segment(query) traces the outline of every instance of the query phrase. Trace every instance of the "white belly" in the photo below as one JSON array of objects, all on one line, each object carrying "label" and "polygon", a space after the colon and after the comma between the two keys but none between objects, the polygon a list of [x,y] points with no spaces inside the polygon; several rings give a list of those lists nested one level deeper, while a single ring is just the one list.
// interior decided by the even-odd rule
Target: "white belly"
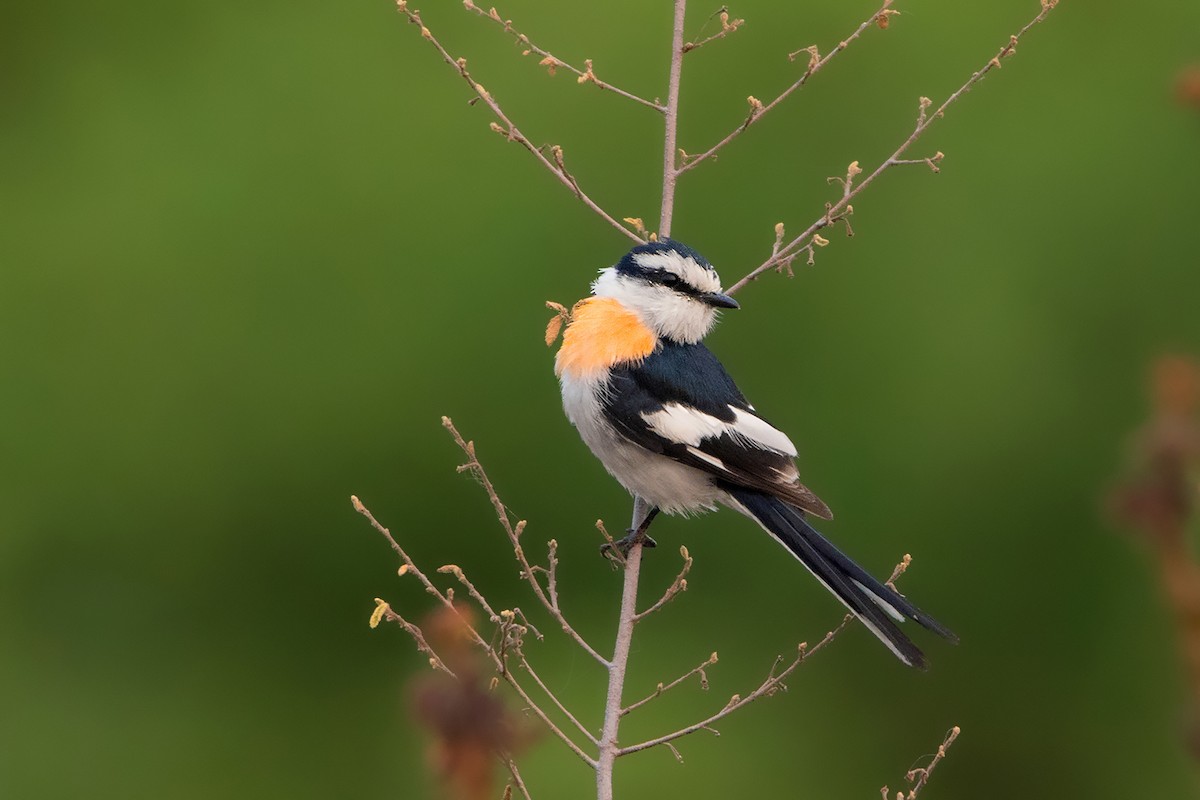
[{"label": "white belly", "polygon": [[712,478],[708,474],[641,447],[624,438],[606,421],[598,400],[597,384],[604,383],[600,380],[574,378],[564,374],[561,379],[564,410],[584,441],[605,467],[627,490],[668,514],[684,514],[715,510],[716,502],[724,500],[726,494],[715,486]]}]

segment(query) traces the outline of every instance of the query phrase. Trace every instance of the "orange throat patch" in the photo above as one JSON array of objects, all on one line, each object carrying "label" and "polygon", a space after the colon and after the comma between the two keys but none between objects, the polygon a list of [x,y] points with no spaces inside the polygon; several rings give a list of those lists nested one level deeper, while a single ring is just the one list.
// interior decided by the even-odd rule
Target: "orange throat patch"
[{"label": "orange throat patch", "polygon": [[654,332],[643,324],[640,318],[614,298],[592,297],[582,301],[574,308],[571,320],[563,335],[563,343],[556,357],[555,373],[560,376],[566,374],[573,378],[596,377],[612,366],[641,361],[653,351],[658,341]]}]

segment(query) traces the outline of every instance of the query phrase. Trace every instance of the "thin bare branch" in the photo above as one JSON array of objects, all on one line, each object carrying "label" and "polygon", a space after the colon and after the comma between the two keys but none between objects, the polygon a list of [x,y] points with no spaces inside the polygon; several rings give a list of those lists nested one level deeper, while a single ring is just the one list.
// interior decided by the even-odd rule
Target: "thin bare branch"
[{"label": "thin bare branch", "polygon": [[762,697],[771,695],[785,688],[784,680],[811,656],[823,648],[837,636],[854,617],[848,613],[839,625],[827,633],[825,637],[810,649],[805,642],[798,645],[796,657],[781,672],[775,673],[778,659],[773,665],[766,679],[753,691],[744,697],[737,694],[733,695],[721,710],[698,722],[665,735],[622,748],[616,754],[622,756],[670,742],[701,730],[707,730],[716,733],[712,725],[730,714]]},{"label": "thin bare branch", "polygon": [[[502,526],[507,534],[521,569],[521,575],[530,585],[538,599],[567,635],[571,637],[582,649],[607,668],[611,663],[597,652],[569,623],[559,607],[556,584],[553,599],[548,595],[536,577],[535,568],[529,563],[519,539],[525,527],[525,521],[511,522],[506,508],[499,498],[494,487],[476,456],[474,444],[463,439],[450,418],[442,417],[442,424],[450,432],[456,443],[468,457],[469,461],[459,471],[470,471],[482,485]],[[557,567],[557,560],[553,558],[552,565]]]},{"label": "thin bare branch", "polygon": [[[530,793],[512,757],[506,754],[499,754],[500,759],[508,770],[515,786],[525,800],[532,800]],[[507,795],[511,796],[510,791]]]},{"label": "thin bare branch", "polygon": [[505,664],[504,660],[455,605],[450,590],[443,592],[436,587],[399,544],[388,528],[382,525],[357,497],[352,496],[351,501],[355,510],[366,518],[375,530],[385,537],[393,549],[403,561],[402,574],[413,574],[429,594],[433,595],[441,604],[456,615],[473,642],[484,650],[499,673],[537,717],[573,752],[590,767],[595,768],[596,760],[583,751],[545,712],[529,695]]},{"label": "thin bare branch", "polygon": [[659,683],[654,692],[642,699],[622,709],[621,714],[625,715],[645,705],[671,689],[681,684],[694,675],[699,674],[701,681],[701,688],[705,690],[709,688],[705,669],[717,663],[718,655],[715,651],[708,659],[674,680],[667,684]]},{"label": "thin bare branch", "polygon": [[716,40],[721,39],[735,32],[745,23],[745,19],[732,19],[726,7],[723,7],[709,17],[709,22],[715,17],[719,19],[721,30],[706,37],[692,40],[682,46],[682,53],[688,53]]},{"label": "thin bare branch", "polygon": [[933,102],[921,97],[916,126],[902,144],[861,181],[853,182],[858,173],[851,175],[849,170],[846,179],[838,178],[832,179],[843,183],[842,197],[835,203],[828,206],[825,213],[800,234],[729,288],[726,293],[732,295],[763,273],[778,266],[813,244],[814,238],[819,231],[842,220],[853,211],[852,200],[887,170],[898,165],[918,163],[935,167],[943,154],[938,153],[928,159],[903,159],[904,155],[920,138],[935,120],[943,117],[947,109],[985,77],[991,71],[1000,67],[1002,60],[1014,54],[1020,38],[1036,25],[1042,22],[1059,0],[1042,0],[1040,12],[1020,29],[981,69],[975,72],[931,114],[927,113]]},{"label": "thin bare branch", "polygon": [[526,671],[547,697],[549,697],[562,714],[567,717],[584,736],[595,746],[598,742],[596,736],[578,720],[576,716],[563,704],[557,696],[542,680],[522,652],[518,650],[518,662],[521,668]]},{"label": "thin bare branch", "polygon": [[681,592],[686,591],[688,586],[686,578],[693,564],[693,560],[690,556],[686,547],[680,546],[680,553],[684,561],[682,568],[660,599],[642,612],[635,614],[634,621],[636,623],[659,610]]},{"label": "thin bare branch", "polygon": [[[928,782],[931,775],[935,768],[946,756],[948,750],[961,733],[961,728],[955,725],[948,732],[932,758],[926,766],[912,769],[906,775],[906,780],[914,785],[907,793],[900,791],[896,792],[895,800],[917,800],[920,792]],[[881,790],[882,797],[887,800],[890,792],[889,787],[885,785]]]},{"label": "thin bare branch", "polygon": [[466,578],[465,574],[461,568],[453,564],[449,564],[438,568],[436,572],[444,574],[453,574],[468,591],[469,596],[473,598],[487,614],[489,619],[494,622],[499,620],[497,613],[493,610],[488,602],[470,581]]},{"label": "thin bare branch", "polygon": [[376,627],[380,618],[386,619],[399,625],[412,637],[419,652],[423,652],[428,656],[431,667],[452,677],[457,678],[454,672],[449,669],[441,658],[430,646],[419,626],[408,621],[392,609],[388,603],[379,598],[375,598],[376,609],[371,618],[371,627]]},{"label": "thin bare branch", "polygon": [[665,111],[664,153],[663,160],[662,199],[658,234],[660,238],[669,238],[671,229],[676,184],[680,171],[676,168],[680,89],[683,54],[683,31],[686,12],[686,0],[675,0],[667,105]]},{"label": "thin bare branch", "polygon": [[516,29],[511,19],[504,19],[494,6],[486,11],[471,0],[463,0],[464,8],[502,27],[504,31],[514,37],[517,43],[524,48],[523,55],[534,53],[542,57],[541,64],[549,69],[552,76],[555,69],[561,67],[575,74],[579,84],[592,83],[602,90],[607,90],[662,113],[666,110],[665,106],[646,99],[601,80],[595,75],[591,60],[585,60],[585,69],[581,70],[532,42],[527,36]]},{"label": "thin bare branch", "polygon": [[466,58],[453,58],[423,22],[419,12],[409,8],[407,0],[397,0],[397,9],[419,28],[422,36],[435,47],[445,62],[455,69],[476,95],[476,100],[482,100],[502,124],[502,130],[508,139],[519,144],[527,150],[586,206],[623,234],[636,242],[643,241],[612,216],[581,190],[575,179],[548,159],[539,147],[535,146],[518,128],[502,109],[493,96],[468,72]]},{"label": "thin bare branch", "polygon": [[792,94],[805,85],[811,77],[821,70],[838,54],[843,51],[867,29],[873,25],[878,25],[878,20],[881,16],[886,17],[893,0],[885,0],[882,6],[856,28],[854,32],[823,57],[819,53],[815,45],[788,55],[791,61],[800,53],[806,53],[810,56],[808,65],[802,76],[784,90],[774,99],[765,105],[760,102],[756,106],[753,102],[750,113],[741,125],[703,153],[688,157],[678,170],[678,175],[687,172],[712,157],[765,115],[784,101]]},{"label": "thin bare branch", "polygon": [[[628,549],[623,564],[624,576],[617,630],[609,673],[604,716],[598,747],[596,768],[597,800],[613,800],[613,772],[616,759],[620,754],[618,738],[625,678],[631,647],[643,545],[639,540]],[[651,511],[650,506],[641,497],[635,497],[630,529],[639,530]]]}]

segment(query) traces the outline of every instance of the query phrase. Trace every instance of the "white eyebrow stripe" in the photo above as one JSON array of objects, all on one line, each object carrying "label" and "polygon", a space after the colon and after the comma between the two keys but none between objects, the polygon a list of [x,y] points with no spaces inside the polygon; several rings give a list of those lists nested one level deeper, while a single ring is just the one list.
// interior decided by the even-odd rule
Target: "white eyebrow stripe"
[{"label": "white eyebrow stripe", "polygon": [[659,269],[669,271],[677,275],[689,284],[703,291],[710,292],[720,291],[720,281],[715,272],[700,265],[691,258],[682,256],[673,252],[663,252],[659,253],[642,253],[634,256],[634,262],[647,269]]},{"label": "white eyebrow stripe", "polygon": [[729,406],[734,416],[733,421],[727,422],[694,408],[677,403],[668,403],[658,410],[640,415],[654,433],[671,441],[697,448],[703,439],[712,438],[728,435],[739,441],[761,449],[794,457],[797,453],[795,446],[786,435],[755,415]]}]

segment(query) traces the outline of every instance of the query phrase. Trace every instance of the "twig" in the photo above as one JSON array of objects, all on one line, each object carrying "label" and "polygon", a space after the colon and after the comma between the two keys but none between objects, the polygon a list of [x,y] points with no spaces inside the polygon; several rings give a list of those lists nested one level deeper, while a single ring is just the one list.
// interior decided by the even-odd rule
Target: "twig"
[{"label": "twig", "polygon": [[686,578],[693,564],[693,560],[690,556],[686,547],[680,546],[680,553],[684,560],[682,568],[660,599],[643,611],[634,615],[634,622],[636,623],[659,610],[681,592],[686,591],[688,586]]},{"label": "twig", "polygon": [[499,498],[494,487],[476,456],[474,444],[463,439],[450,418],[442,417],[442,424],[451,433],[456,443],[469,458],[468,463],[460,467],[460,471],[470,471],[482,485],[502,526],[507,534],[521,569],[521,576],[529,583],[538,599],[550,614],[559,624],[562,630],[599,663],[608,668],[610,662],[598,653],[568,622],[559,607],[556,587],[553,599],[549,597],[535,576],[535,568],[531,566],[520,543],[520,538],[525,526],[524,520],[514,525],[509,518],[507,510]]},{"label": "twig", "polygon": [[823,648],[841,632],[854,617],[848,613],[839,625],[827,633],[824,638],[810,649],[804,642],[798,646],[796,656],[783,671],[776,674],[775,669],[779,662],[777,658],[767,677],[754,691],[744,697],[735,693],[721,710],[698,722],[665,735],[622,748],[618,752],[619,757],[670,742],[701,730],[717,733],[711,726],[728,715],[762,697],[773,694],[784,687],[783,681],[809,657]]},{"label": "twig", "polygon": [[506,114],[494,98],[468,71],[465,58],[454,59],[423,22],[419,12],[408,7],[408,0],[397,0],[397,9],[420,28],[421,35],[435,47],[445,62],[457,71],[460,76],[501,122],[503,126],[501,130],[510,141],[515,141],[527,150],[586,206],[623,234],[636,242],[642,241],[638,236],[620,223],[581,190],[575,179],[550,161],[543,152],[526,137]]},{"label": "twig", "polygon": [[[643,548],[642,542],[636,542],[629,548],[624,561],[624,577],[620,610],[612,660],[610,665],[604,717],[599,744],[598,758],[596,762],[597,800],[613,800],[613,772],[616,758],[621,754],[618,745],[618,731],[622,714],[622,697],[634,626],[637,592]],[[631,528],[638,529],[650,508],[641,498],[635,498]]]},{"label": "twig", "polygon": [[585,737],[594,745],[598,743],[596,736],[578,720],[576,716],[566,708],[554,692],[550,690],[537,673],[522,652],[518,651],[518,663],[530,676],[543,692],[552,701],[562,714],[568,718]]},{"label": "twig", "polygon": [[721,39],[735,32],[745,23],[745,19],[731,19],[727,8],[723,7],[709,17],[709,22],[714,16],[719,18],[721,25],[721,30],[702,39],[688,41],[682,47],[682,52],[686,54],[716,40]]},{"label": "twig", "polygon": [[683,32],[686,10],[686,0],[674,0],[674,15],[667,105],[665,111],[665,123],[662,192],[662,199],[659,226],[659,238],[666,238],[670,236],[677,179],[680,172],[676,167],[676,155],[681,75],[683,56]]},{"label": "twig", "polygon": [[518,791],[525,800],[533,800],[513,759],[506,754],[500,754],[501,760],[508,770]]},{"label": "twig", "polygon": [[552,76],[556,68],[562,67],[578,76],[578,83],[592,83],[602,90],[607,90],[662,113],[666,111],[665,106],[646,99],[601,80],[594,73],[591,60],[585,60],[585,69],[581,70],[532,42],[529,37],[515,29],[511,19],[504,19],[494,6],[485,11],[470,0],[464,0],[463,4],[466,9],[501,26],[505,32],[513,36],[517,42],[525,48],[524,54],[535,53],[542,57],[540,64],[548,68]]},{"label": "twig", "polygon": [[839,53],[843,51],[868,28],[887,12],[893,0],[885,0],[882,6],[868,18],[861,23],[850,36],[843,40],[829,53],[821,57],[815,45],[788,56],[792,61],[798,53],[808,53],[810,57],[809,64],[802,76],[789,86],[774,99],[765,105],[757,101],[751,104],[751,111],[745,121],[712,147],[700,154],[688,157],[678,170],[678,174],[682,174],[711,158],[719,151],[743,133],[753,124],[761,120],[763,116],[783,102],[793,93],[804,86],[811,77],[822,69]]},{"label": "twig", "polygon": [[400,624],[413,639],[419,652],[427,654],[430,666],[434,669],[445,673],[453,678],[457,678],[454,672],[447,667],[442,659],[430,646],[419,626],[409,622],[403,617],[392,609],[388,603],[379,598],[375,598],[376,609],[371,618],[371,627],[375,628],[381,618]]},{"label": "twig", "polygon": [[474,643],[485,651],[498,672],[541,721],[573,752],[590,767],[595,768],[596,760],[583,751],[545,712],[529,695],[507,668],[503,659],[454,604],[449,591],[444,593],[435,586],[399,544],[388,528],[382,525],[357,497],[352,496],[351,501],[355,510],[366,518],[370,523],[388,542],[404,563],[403,572],[414,574],[429,594],[433,595],[441,604],[456,615]]},{"label": "twig", "polygon": [[[906,773],[906,780],[910,783],[916,782],[908,792],[898,791],[895,796],[895,800],[917,800],[919,794],[923,787],[927,784],[932,773],[938,764],[946,757],[947,751],[960,734],[961,730],[960,726],[954,726],[948,732],[929,763],[924,767],[915,768]],[[881,790],[882,800],[888,800],[889,787],[885,785]]]},{"label": "twig", "polygon": [[490,621],[494,622],[499,621],[499,616],[472,583],[466,578],[465,574],[461,568],[453,564],[449,564],[438,568],[436,572],[444,574],[453,574],[468,591],[469,596],[473,598],[487,614]]},{"label": "twig", "polygon": [[701,689],[708,690],[708,683],[705,668],[718,663],[718,655],[715,651],[708,659],[674,680],[667,684],[659,683],[654,692],[642,699],[622,709],[621,714],[625,715],[645,705],[671,689],[679,685],[694,675],[699,674],[701,679]]},{"label": "twig", "polygon": [[1002,47],[997,54],[955,91],[931,114],[926,113],[932,102],[927,98],[921,98],[916,126],[906,140],[862,181],[853,184],[855,161],[843,184],[843,195],[837,202],[827,207],[826,212],[803,232],[725,291],[732,295],[763,273],[791,259],[804,249],[810,248],[818,231],[844,218],[843,214],[852,213],[851,201],[884,172],[894,166],[907,163],[928,163],[934,167],[941,154],[925,159],[906,160],[901,158],[937,118],[943,117],[946,110],[994,69],[1000,67],[1002,59],[1009,57],[1014,53],[1020,38],[1033,27],[1043,21],[1059,0],[1041,0],[1041,11]]}]

